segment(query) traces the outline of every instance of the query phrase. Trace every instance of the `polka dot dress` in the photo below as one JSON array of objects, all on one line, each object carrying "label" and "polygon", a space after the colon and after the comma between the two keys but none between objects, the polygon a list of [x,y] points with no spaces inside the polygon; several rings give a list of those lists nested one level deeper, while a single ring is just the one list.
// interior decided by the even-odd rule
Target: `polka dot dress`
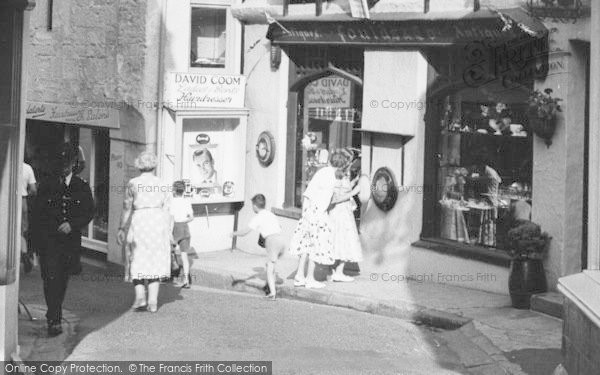
[{"label": "polka dot dress", "polygon": [[164,184],[159,178],[150,173],[144,173],[138,177],[131,179],[127,187],[124,205],[133,209],[131,224],[127,236],[127,244],[130,250],[129,273],[129,280],[134,279],[144,280],[145,279],[170,278],[170,225],[171,219],[168,210],[170,199],[170,192],[169,185]]}]

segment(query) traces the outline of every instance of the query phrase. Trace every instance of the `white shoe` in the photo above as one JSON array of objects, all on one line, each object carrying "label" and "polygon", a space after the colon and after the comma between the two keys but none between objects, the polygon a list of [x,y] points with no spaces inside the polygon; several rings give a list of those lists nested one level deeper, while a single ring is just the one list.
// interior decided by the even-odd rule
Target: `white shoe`
[{"label": "white shoe", "polygon": [[332,281],[337,282],[353,282],[354,280],[354,278],[343,274],[333,274],[332,277]]},{"label": "white shoe", "polygon": [[294,279],[294,286],[297,287],[301,287],[306,285],[306,280],[304,279]]},{"label": "white shoe", "polygon": [[305,287],[308,289],[318,289],[325,288],[326,284],[323,283],[318,281],[309,281],[311,282],[306,282]]}]

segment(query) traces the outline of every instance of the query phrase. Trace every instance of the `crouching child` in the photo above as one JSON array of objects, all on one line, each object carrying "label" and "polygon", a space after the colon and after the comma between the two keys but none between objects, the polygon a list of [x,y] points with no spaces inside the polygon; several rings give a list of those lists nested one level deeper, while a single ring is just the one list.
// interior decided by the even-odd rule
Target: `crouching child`
[{"label": "crouching child", "polygon": [[287,246],[281,232],[281,228],[277,218],[272,212],[266,209],[266,200],[264,194],[257,194],[251,199],[253,211],[257,214],[249,221],[246,227],[232,233],[231,236],[245,236],[253,230],[259,232],[259,244],[266,249],[267,255],[266,271],[267,277],[267,288],[265,288],[268,292],[266,297],[274,300],[276,296],[275,280],[275,266],[277,261],[283,253]]}]

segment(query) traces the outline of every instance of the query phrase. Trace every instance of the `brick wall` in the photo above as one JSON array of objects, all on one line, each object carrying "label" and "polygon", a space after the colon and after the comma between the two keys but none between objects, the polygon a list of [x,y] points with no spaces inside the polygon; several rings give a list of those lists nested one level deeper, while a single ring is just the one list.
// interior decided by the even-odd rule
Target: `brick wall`
[{"label": "brick wall", "polygon": [[563,364],[569,374],[586,375],[597,375],[600,368],[600,358],[597,351],[600,346],[600,328],[596,325],[586,316],[582,312],[576,305],[567,298],[565,298],[564,307],[564,319],[562,348],[564,361]]}]

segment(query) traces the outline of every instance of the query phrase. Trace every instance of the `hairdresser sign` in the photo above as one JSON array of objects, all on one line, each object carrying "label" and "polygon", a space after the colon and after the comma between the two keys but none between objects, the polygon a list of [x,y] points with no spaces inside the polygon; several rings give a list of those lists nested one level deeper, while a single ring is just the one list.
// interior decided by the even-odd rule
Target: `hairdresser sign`
[{"label": "hairdresser sign", "polygon": [[166,89],[165,106],[175,110],[180,109],[184,109],[188,110],[198,108],[244,108],[246,77],[241,75],[227,75],[186,73],[172,72],[167,76]]}]

